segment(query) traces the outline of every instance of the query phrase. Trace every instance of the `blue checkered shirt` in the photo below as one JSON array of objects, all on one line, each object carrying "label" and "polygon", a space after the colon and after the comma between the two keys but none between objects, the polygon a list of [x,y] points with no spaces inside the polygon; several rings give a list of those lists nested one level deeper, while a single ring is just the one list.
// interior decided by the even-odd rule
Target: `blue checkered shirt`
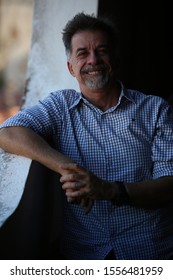
[{"label": "blue checkered shirt", "polygon": [[[80,93],[73,90],[63,90],[54,92],[34,106],[24,110],[6,121],[2,126],[22,126],[30,128],[46,139],[51,138],[55,148],[89,170],[104,180],[113,181],[135,182],[151,180],[164,176],[173,176],[173,114],[169,105],[162,98],[127,89],[122,86],[118,104],[104,112],[87,101]],[[78,205],[68,204],[64,194],[64,245],[63,252],[68,259],[104,259],[110,250],[114,250],[117,259],[168,259],[173,253],[173,205],[155,210],[136,208],[128,205],[116,206],[109,201],[96,201],[90,213],[86,214]]]}]

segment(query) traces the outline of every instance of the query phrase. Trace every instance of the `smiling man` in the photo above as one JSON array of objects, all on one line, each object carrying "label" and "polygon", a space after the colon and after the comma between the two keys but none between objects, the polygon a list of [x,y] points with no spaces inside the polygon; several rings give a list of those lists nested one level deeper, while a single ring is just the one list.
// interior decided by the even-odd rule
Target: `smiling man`
[{"label": "smiling man", "polygon": [[[116,29],[111,21],[107,19],[79,13],[67,23],[63,31],[63,39],[67,56],[67,64],[70,74],[76,78],[79,84],[80,92],[71,89],[61,90],[51,93],[48,97],[32,107],[22,111],[2,124],[0,132],[0,145],[5,151],[25,156],[37,161],[60,174],[63,192],[64,216],[63,254],[65,259],[172,259],[173,253],[173,187],[173,111],[167,102],[160,97],[144,94],[135,90],[126,89],[118,79],[117,74],[118,61],[117,52],[117,34]],[[51,138],[51,147],[48,142]]]},{"label": "smiling man", "polygon": [[[104,31],[97,30],[93,29],[94,30],[85,30],[75,33],[71,40],[71,50],[68,54],[69,59],[67,63],[70,72],[78,81],[81,91],[85,97],[97,106],[101,105],[101,109],[105,110],[117,104],[118,99],[119,95],[119,88],[116,82],[116,69],[113,68],[113,63],[116,58],[115,56],[117,47],[116,42],[116,37],[114,36],[115,43],[111,43],[111,37]],[[65,39],[65,34],[64,37],[64,43],[66,44]]]}]

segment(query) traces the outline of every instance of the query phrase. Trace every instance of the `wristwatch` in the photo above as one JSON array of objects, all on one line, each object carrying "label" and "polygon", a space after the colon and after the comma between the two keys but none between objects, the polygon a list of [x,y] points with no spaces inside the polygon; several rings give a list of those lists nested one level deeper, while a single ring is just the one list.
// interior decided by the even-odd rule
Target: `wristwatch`
[{"label": "wristwatch", "polygon": [[127,204],[130,204],[130,198],[127,191],[124,183],[122,182],[116,181],[116,184],[118,188],[118,194],[116,194],[116,196],[112,199],[112,203],[115,205],[120,206]]}]

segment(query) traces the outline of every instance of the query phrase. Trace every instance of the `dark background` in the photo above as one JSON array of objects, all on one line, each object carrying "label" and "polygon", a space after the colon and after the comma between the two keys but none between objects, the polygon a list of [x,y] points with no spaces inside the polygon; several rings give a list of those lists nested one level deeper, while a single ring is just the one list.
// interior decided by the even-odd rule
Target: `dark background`
[{"label": "dark background", "polygon": [[121,64],[119,72],[119,77],[126,87],[136,89],[145,93],[158,95],[173,103],[172,83],[173,65],[172,66],[173,58],[172,51],[173,53],[172,17],[170,4],[166,1],[136,1],[114,0],[99,0],[99,15],[111,15],[118,26],[120,39]]}]

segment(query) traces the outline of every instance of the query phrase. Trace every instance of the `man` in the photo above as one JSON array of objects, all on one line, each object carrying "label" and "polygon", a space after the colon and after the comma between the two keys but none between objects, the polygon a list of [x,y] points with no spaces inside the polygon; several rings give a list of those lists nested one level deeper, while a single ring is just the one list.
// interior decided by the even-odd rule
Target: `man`
[{"label": "man", "polygon": [[[64,193],[64,228],[63,255],[68,259],[171,259],[173,255],[173,217],[171,213],[173,205],[173,113],[169,105],[162,98],[155,96],[148,96],[134,90],[127,90],[121,82],[117,80],[116,70],[117,64],[117,35],[112,23],[105,19],[101,19],[80,13],[67,23],[63,31],[63,39],[68,59],[67,63],[69,71],[78,81],[81,93],[74,90],[63,90],[52,93],[38,104],[19,113],[5,122],[0,131],[0,144],[3,149],[8,152],[25,156],[37,161],[62,175],[60,179]],[[51,139],[52,146],[48,145],[47,139]]]}]

